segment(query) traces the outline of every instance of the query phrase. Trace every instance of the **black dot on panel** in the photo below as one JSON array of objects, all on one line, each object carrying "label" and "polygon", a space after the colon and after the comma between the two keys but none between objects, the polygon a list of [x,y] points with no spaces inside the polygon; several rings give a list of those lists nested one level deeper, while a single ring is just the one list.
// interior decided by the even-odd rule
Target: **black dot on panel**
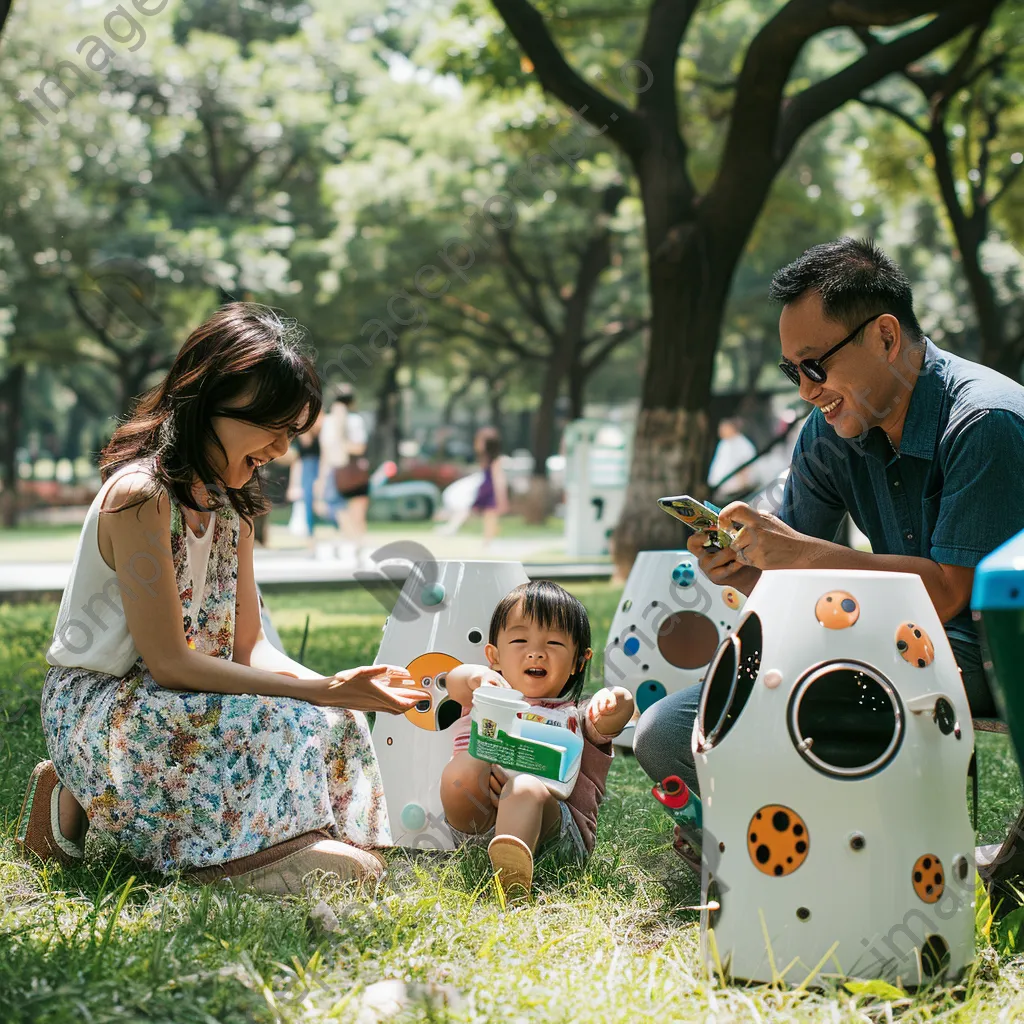
[{"label": "black dot on panel", "polygon": [[772,823],[776,830],[782,832],[787,830],[790,825],[790,820],[789,815],[782,811],[776,811],[773,816]]},{"label": "black dot on panel", "polygon": [[807,843],[801,840],[795,844],[795,849],[797,853],[802,854],[806,851],[807,847]]},{"label": "black dot on panel", "polygon": [[914,873],[914,881],[918,883],[922,882],[923,875],[919,870]]},{"label": "black dot on panel", "polygon": [[759,863],[765,864],[769,861],[771,854],[770,848],[762,843],[756,850],[755,855]]},{"label": "black dot on panel", "polygon": [[793,827],[792,831],[795,836],[799,836],[803,834],[804,830],[802,825],[796,823]]},{"label": "black dot on panel", "polygon": [[774,869],[774,874],[777,876],[781,876],[785,870],[781,864],[777,864]]}]

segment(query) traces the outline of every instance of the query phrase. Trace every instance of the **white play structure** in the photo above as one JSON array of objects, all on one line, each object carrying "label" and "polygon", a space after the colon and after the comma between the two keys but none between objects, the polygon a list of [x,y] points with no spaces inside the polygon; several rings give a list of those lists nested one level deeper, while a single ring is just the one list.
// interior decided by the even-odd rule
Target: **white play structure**
[{"label": "white play structure", "polygon": [[781,973],[793,984],[815,975],[881,978],[908,985],[955,978],[974,956],[974,836],[968,812],[965,783],[973,748],[971,715],[953,652],[920,577],[879,571],[766,571],[743,607],[737,628],[723,641],[711,665],[692,739],[704,818],[701,944],[706,965],[741,979],[768,982]]},{"label": "white play structure", "polygon": [[[639,552],[632,567],[610,629],[604,655],[604,685],[624,687],[632,693],[641,713],[662,697],[700,682],[721,641],[734,629],[746,597],[736,589],[713,584],[699,569],[698,559],[685,549]],[[633,727],[629,727],[614,741],[618,746],[632,747]]]},{"label": "white play structure", "polygon": [[447,696],[445,678],[451,668],[464,662],[487,664],[484,653],[492,613],[500,598],[529,579],[520,563],[489,561],[417,562],[411,569],[386,625],[375,663],[407,666],[414,678],[413,684],[423,690],[423,700],[403,716],[377,714],[371,737],[379,760],[394,845],[415,848],[451,849],[453,845],[444,818],[440,797],[440,775],[453,754],[450,728],[461,715],[462,706]]}]

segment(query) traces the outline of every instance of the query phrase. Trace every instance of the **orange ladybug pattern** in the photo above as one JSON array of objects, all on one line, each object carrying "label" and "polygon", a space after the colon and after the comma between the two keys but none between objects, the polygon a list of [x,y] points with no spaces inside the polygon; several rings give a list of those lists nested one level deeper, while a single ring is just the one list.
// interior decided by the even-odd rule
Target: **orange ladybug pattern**
[{"label": "orange ladybug pattern", "polygon": [[796,871],[805,861],[809,851],[809,836],[806,823],[794,810],[782,805],[766,805],[755,812],[748,827],[747,834],[748,852],[756,868],[769,876],[781,877]]},{"label": "orange ladybug pattern", "polygon": [[933,854],[925,854],[918,858],[914,865],[912,876],[912,882],[915,892],[921,900],[927,903],[936,903],[941,897],[944,890],[944,874],[940,859]]},{"label": "orange ladybug pattern", "polygon": [[895,637],[896,646],[902,658],[913,666],[922,668],[931,665],[934,659],[934,646],[927,633],[920,627],[911,622],[905,622],[898,627]]},{"label": "orange ladybug pattern", "polygon": [[860,611],[858,602],[850,593],[842,591],[832,591],[822,596],[815,605],[815,615],[819,622],[827,628],[836,630],[851,627],[858,621]]}]

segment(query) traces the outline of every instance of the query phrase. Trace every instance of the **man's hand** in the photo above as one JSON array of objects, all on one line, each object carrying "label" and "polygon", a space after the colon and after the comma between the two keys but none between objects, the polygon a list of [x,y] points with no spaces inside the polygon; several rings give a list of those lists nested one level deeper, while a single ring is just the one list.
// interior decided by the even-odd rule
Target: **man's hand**
[{"label": "man's hand", "polygon": [[732,586],[748,596],[760,577],[760,570],[739,561],[731,547],[723,549],[704,547],[711,535],[705,532],[691,534],[687,541],[687,549],[698,558],[700,569],[708,579],[715,584]]},{"label": "man's hand", "polygon": [[621,687],[606,688],[599,689],[591,700],[587,712],[590,722],[601,736],[608,737],[617,736],[633,716],[634,708],[633,698],[629,691]]},{"label": "man's hand", "polygon": [[734,537],[731,547],[735,558],[742,564],[759,570],[805,568],[813,562],[813,548],[821,542],[797,532],[774,515],[756,510],[742,502],[733,502],[725,507],[720,514],[720,522]]}]

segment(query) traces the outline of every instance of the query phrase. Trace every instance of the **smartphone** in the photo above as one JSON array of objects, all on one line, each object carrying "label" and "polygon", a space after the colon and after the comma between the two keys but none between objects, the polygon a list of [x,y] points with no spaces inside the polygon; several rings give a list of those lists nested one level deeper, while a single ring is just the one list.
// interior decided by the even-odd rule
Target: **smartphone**
[{"label": "smartphone", "polygon": [[659,507],[668,514],[681,521],[696,532],[708,531],[710,535],[708,546],[723,548],[730,546],[732,535],[724,529],[719,527],[718,508],[702,503],[687,495],[675,495],[658,499]]}]

